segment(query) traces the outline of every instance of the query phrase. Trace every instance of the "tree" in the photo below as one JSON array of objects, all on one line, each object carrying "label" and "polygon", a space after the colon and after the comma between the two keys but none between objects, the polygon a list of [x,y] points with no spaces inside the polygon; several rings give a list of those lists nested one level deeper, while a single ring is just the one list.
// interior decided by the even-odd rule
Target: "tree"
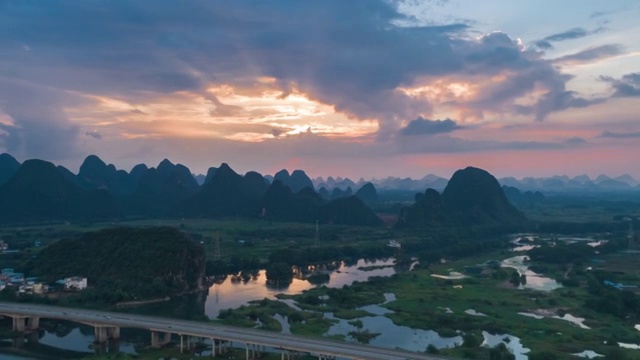
[{"label": "tree", "polygon": [[490,350],[490,354],[489,359],[492,360],[515,360],[515,356],[511,353],[504,343],[501,343],[494,347]]},{"label": "tree", "polygon": [[266,276],[269,283],[281,286],[288,286],[292,281],[293,275],[293,271],[291,265],[283,262],[279,262],[277,263],[273,263],[268,266],[266,270]]}]

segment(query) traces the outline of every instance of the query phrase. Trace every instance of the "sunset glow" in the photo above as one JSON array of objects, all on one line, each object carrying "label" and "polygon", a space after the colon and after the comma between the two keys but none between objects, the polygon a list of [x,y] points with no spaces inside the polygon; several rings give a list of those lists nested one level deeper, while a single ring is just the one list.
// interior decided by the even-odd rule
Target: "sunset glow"
[{"label": "sunset glow", "polygon": [[[598,164],[613,175],[627,173],[640,177],[640,167],[628,159],[630,153],[640,153],[640,87],[638,5],[628,0],[621,7],[594,1],[567,12],[567,4],[548,4],[550,12],[567,14],[550,25],[539,26],[542,17],[523,4],[464,4],[457,2],[373,1],[368,11],[339,3],[309,3],[308,8],[277,5],[255,8],[242,3],[197,5],[167,1],[166,5],[176,10],[171,20],[151,8],[105,5],[103,10],[44,2],[39,5],[57,13],[69,26],[63,27],[33,8],[17,3],[0,11],[0,20],[11,25],[12,32],[2,32],[0,68],[0,150],[21,159],[40,157],[75,169],[88,154],[95,154],[126,169],[137,163],[169,158],[188,164],[194,172],[206,172],[207,167],[226,161],[238,169],[270,172],[293,163],[313,174],[367,177],[390,175],[419,177],[431,172],[443,175],[465,165],[494,167],[515,176],[571,172],[597,175]],[[330,16],[340,11],[349,11],[350,17]],[[228,23],[215,20],[219,15],[229,19]],[[128,15],[135,11],[140,19]]]}]

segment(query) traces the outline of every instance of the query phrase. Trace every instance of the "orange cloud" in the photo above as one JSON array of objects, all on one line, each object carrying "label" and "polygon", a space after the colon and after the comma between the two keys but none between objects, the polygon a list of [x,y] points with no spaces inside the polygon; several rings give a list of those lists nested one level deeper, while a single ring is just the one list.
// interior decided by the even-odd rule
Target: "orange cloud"
[{"label": "orange cloud", "polygon": [[84,93],[85,98],[91,100],[89,105],[66,108],[65,111],[73,123],[99,129],[103,133],[130,139],[160,137],[196,138],[224,138],[237,141],[250,142],[259,142],[267,139],[299,134],[308,131],[331,138],[357,138],[375,133],[378,127],[377,121],[371,120],[356,121],[338,112],[330,105],[321,103],[294,89],[283,96],[282,92],[275,87],[274,80],[269,78],[258,78],[252,86],[241,87],[228,84],[218,84],[209,86],[203,94],[184,91],[161,95],[147,96],[147,100],[133,104],[121,99]]}]

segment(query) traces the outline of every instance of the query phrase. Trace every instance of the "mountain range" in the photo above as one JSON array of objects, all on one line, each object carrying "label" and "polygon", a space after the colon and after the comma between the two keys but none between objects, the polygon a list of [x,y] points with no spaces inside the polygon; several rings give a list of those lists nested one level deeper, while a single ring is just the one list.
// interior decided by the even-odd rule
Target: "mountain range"
[{"label": "mountain range", "polygon": [[[546,177],[527,177],[520,179],[512,177],[498,178],[499,183],[504,186],[513,187],[523,191],[554,193],[589,192],[595,193],[602,192],[611,192],[640,191],[640,181],[627,174],[616,177],[610,177],[606,175],[600,175],[593,179],[586,175],[571,177],[565,175]],[[319,177],[312,180],[316,189],[324,188],[330,192],[337,188],[343,191],[360,188],[366,183],[372,183],[378,191],[400,190],[411,191],[423,191],[427,188],[432,188],[439,191],[443,191],[449,180],[439,176],[430,174],[420,179],[393,177],[366,180],[362,178],[356,181],[340,177],[334,178],[330,176],[326,178]]]},{"label": "mountain range", "polygon": [[[262,218],[267,220],[375,226],[383,223],[370,207],[378,204],[378,191],[373,183],[359,180],[357,184],[348,179],[330,177],[316,184],[301,170],[281,170],[273,176],[265,176],[253,170],[240,175],[226,163],[208,169],[206,176],[194,176],[186,166],[164,159],[154,168],[141,163],[128,172],[121,170],[93,155],[87,156],[76,174],[63,167],[41,160],[28,160],[21,164],[8,154],[1,154],[0,159],[0,222],[145,217],[195,217],[216,218],[227,217]],[[425,224],[438,225],[509,224],[522,220],[522,216],[508,201],[529,203],[545,198],[542,194],[517,190],[507,186],[501,187],[495,177],[483,170],[470,167],[455,173],[450,180],[430,175],[419,180],[388,178],[378,184],[382,187],[389,186],[422,187],[417,193],[414,204],[402,209],[400,227],[419,227]],[[437,190],[444,185],[442,194]]]},{"label": "mountain range", "polygon": [[542,178],[526,177],[519,180],[512,177],[507,177],[499,179],[500,183],[503,185],[515,187],[521,190],[528,191],[540,191],[550,193],[575,192],[601,192],[640,191],[640,182],[627,174],[616,177],[610,177],[602,174],[593,179],[586,175],[575,176],[571,178],[565,175]]},{"label": "mountain range", "polygon": [[211,168],[201,185],[186,166],[173,163],[166,159],[160,162],[157,167],[149,167],[144,164],[137,165],[129,172],[121,170],[93,155],[86,157],[77,175],[63,167],[41,160],[28,160],[21,164],[8,154],[1,154],[0,159],[0,222],[83,219],[127,217],[259,217],[269,220],[315,222],[354,225],[380,225],[381,221],[361,198],[369,199],[376,194],[371,185],[364,187],[359,197],[351,194],[327,199],[315,192],[310,178],[300,169],[290,174],[285,170],[278,173],[277,177],[269,178],[252,171],[240,176],[225,162],[217,168]]}]

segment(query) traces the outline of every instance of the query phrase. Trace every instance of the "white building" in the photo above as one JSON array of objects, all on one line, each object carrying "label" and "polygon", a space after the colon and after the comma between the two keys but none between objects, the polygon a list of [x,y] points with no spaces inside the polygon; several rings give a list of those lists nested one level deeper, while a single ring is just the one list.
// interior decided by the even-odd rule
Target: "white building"
[{"label": "white building", "polygon": [[33,292],[37,294],[42,294],[47,292],[48,290],[48,285],[41,283],[35,283],[33,286]]},{"label": "white building", "polygon": [[86,288],[87,286],[87,278],[79,277],[69,277],[71,278],[66,278],[64,279],[65,285],[65,289],[70,290],[81,290]]}]

